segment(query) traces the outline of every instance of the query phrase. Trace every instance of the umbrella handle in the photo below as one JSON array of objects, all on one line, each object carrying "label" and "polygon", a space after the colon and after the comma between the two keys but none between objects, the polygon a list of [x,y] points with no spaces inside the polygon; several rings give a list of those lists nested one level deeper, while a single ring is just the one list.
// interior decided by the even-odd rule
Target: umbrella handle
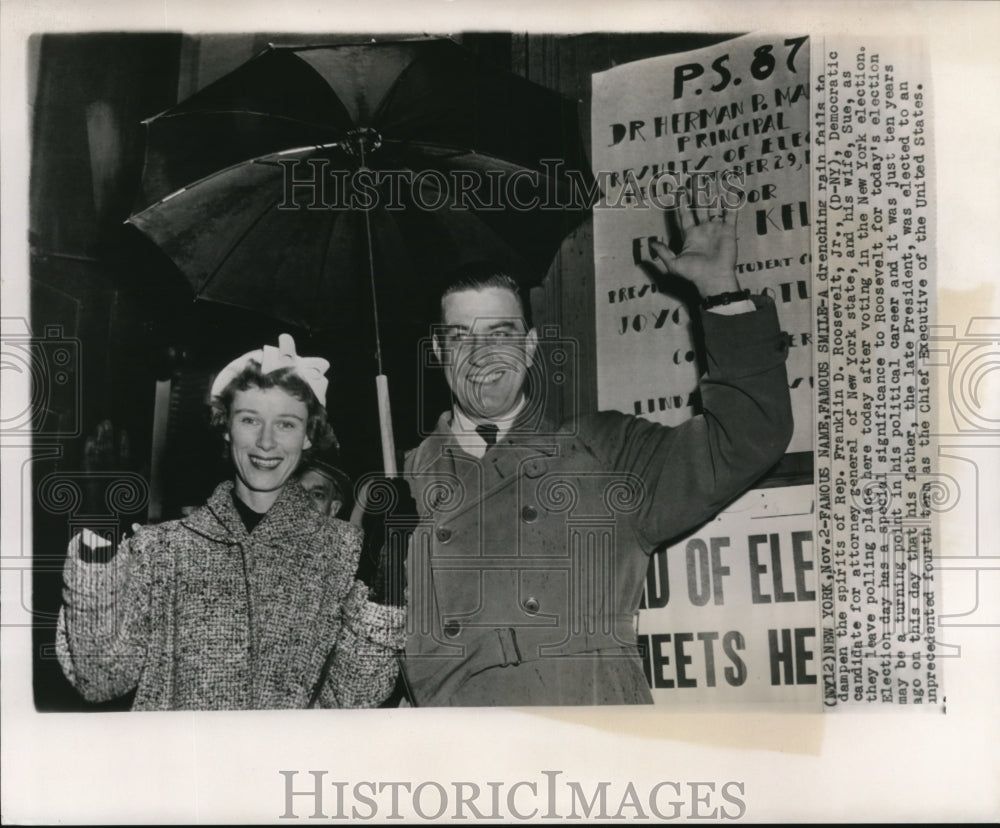
[{"label": "umbrella handle", "polygon": [[396,464],[396,460],[387,376],[383,374],[377,374],[376,379],[377,398],[384,471],[387,477],[396,477],[398,473]]}]

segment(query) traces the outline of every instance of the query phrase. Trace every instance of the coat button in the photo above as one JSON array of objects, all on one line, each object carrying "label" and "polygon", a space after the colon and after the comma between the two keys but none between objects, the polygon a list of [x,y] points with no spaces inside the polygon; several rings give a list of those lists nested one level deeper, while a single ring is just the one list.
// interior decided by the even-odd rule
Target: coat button
[{"label": "coat button", "polygon": [[539,601],[534,596],[528,596],[522,603],[523,609],[529,614],[533,615],[537,613],[540,607]]},{"label": "coat button", "polygon": [[444,544],[450,542],[452,536],[452,532],[449,528],[442,527],[436,530],[436,536],[439,542]]},{"label": "coat button", "polygon": [[456,620],[449,620],[444,626],[443,630],[445,635],[450,638],[455,638],[461,633],[461,624]]},{"label": "coat button", "polygon": [[538,513],[536,509],[532,506],[528,505],[523,507],[521,515],[524,522],[531,523],[537,519]]}]

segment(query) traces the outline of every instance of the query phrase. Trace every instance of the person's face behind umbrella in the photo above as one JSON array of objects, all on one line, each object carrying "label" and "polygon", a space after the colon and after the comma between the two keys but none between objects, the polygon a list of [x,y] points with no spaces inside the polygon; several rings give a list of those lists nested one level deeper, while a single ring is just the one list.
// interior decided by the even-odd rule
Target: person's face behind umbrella
[{"label": "person's face behind umbrella", "polygon": [[303,452],[312,446],[307,434],[308,410],[306,403],[278,387],[265,389],[252,387],[235,393],[231,407],[228,431],[226,435],[236,472],[236,491],[241,500],[256,511],[263,512],[268,510],[298,466]]},{"label": "person's face behind umbrella", "polygon": [[342,498],[338,488],[330,478],[314,469],[309,469],[301,474],[299,482],[309,497],[310,504],[319,514],[328,516],[337,514],[343,505]]},{"label": "person's face behind umbrella", "polygon": [[485,287],[480,289],[460,290],[446,295],[442,301],[442,319],[444,333],[434,341],[435,352],[444,367],[447,382],[462,410],[475,421],[502,419],[515,407],[521,395],[537,347],[537,337],[534,330],[528,330],[518,298],[507,288]]}]

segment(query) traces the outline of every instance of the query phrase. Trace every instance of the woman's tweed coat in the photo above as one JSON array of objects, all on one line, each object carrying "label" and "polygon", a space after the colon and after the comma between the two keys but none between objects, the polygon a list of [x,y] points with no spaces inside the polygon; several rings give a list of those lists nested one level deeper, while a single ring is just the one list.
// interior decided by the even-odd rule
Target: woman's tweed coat
[{"label": "woman's tweed coat", "polygon": [[206,505],[185,518],[142,529],[123,543],[109,563],[84,562],[72,546],[64,568],[64,593],[57,634],[57,655],[68,678],[88,701],[110,700],[137,688],[133,710],[306,708],[325,673],[316,703],[325,707],[374,707],[391,693],[397,673],[396,652],[403,642],[404,610],[368,602],[366,586],[354,578],[363,533],[351,524],[313,513],[299,484],[288,484],[260,524],[249,535],[234,507],[231,481],[219,485]]}]

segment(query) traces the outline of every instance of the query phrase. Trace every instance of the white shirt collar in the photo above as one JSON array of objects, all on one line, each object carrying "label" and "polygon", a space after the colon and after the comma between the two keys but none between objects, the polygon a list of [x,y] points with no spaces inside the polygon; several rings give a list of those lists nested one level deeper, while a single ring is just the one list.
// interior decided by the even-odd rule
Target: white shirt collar
[{"label": "white shirt collar", "polygon": [[[451,430],[461,449],[475,457],[480,458],[486,454],[487,444],[475,430],[478,425],[467,416],[458,405],[454,405]],[[497,442],[501,441],[510,430],[517,417],[526,405],[526,397],[522,395],[513,410],[503,418],[490,421],[498,427]]]}]

